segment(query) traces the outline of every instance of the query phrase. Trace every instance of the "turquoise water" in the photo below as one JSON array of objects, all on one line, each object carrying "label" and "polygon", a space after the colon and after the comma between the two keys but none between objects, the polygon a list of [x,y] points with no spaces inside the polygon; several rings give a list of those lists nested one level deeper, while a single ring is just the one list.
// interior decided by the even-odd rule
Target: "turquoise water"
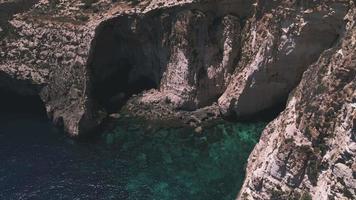
[{"label": "turquoise water", "polygon": [[243,182],[246,163],[248,157],[254,146],[258,141],[260,134],[265,126],[265,122],[255,123],[237,123],[221,122],[207,128],[201,133],[197,133],[193,130],[189,128],[150,128],[154,130],[145,130],[139,122],[128,122],[122,121],[115,131],[104,136],[106,143],[113,146],[117,145],[124,157],[128,160],[130,168],[127,173],[129,177],[126,186],[129,195],[129,199],[158,199],[162,200],[169,199],[234,199],[236,196]]},{"label": "turquoise water", "polygon": [[171,128],[156,126],[146,126],[142,121],[129,119],[122,119],[115,125],[115,129],[104,134],[99,138],[93,141],[76,141],[65,137],[63,133],[54,128],[47,119],[38,116],[24,115],[0,114],[0,199],[118,199],[135,199],[140,200],[163,199],[188,199],[196,200],[235,199],[244,178],[244,170],[248,156],[256,143],[266,123],[236,123],[222,122],[212,125],[199,134],[188,128]]}]

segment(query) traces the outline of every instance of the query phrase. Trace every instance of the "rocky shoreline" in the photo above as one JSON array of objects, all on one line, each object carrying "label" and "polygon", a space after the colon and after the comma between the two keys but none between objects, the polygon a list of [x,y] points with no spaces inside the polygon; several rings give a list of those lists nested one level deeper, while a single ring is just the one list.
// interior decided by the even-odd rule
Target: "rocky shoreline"
[{"label": "rocky shoreline", "polygon": [[[287,8],[295,4],[285,2],[266,4],[259,2],[225,0],[218,3],[214,1],[187,1],[179,2],[171,1],[142,3],[135,6],[129,4],[101,1],[85,6],[79,2],[73,1],[71,6],[67,6],[69,2],[59,1],[57,6],[42,1],[37,4],[28,12],[18,15],[9,22],[20,36],[16,38],[8,37],[1,41],[1,59],[2,85],[10,85],[7,77],[17,85],[11,89],[18,92],[34,89],[34,93],[38,93],[45,104],[49,116],[55,124],[63,125],[66,132],[73,136],[84,135],[99,125],[107,113],[116,112],[132,94],[140,95],[143,90],[156,89],[150,98],[148,93],[143,94],[144,99],[134,101],[139,105],[160,102],[162,109],[153,112],[169,112],[201,110],[205,107],[217,116],[242,118],[256,114],[277,104],[283,104],[289,93],[299,82],[303,73],[309,64],[315,62],[322,51],[330,47],[342,32],[342,18],[346,13],[347,3],[326,3],[323,7],[316,3],[308,5],[298,5],[293,9]],[[276,13],[275,19],[270,15],[271,11]],[[170,101],[171,107],[163,108]],[[151,27],[161,27],[156,30]],[[25,82],[26,87],[19,82]],[[317,36],[324,33],[324,37]]]},{"label": "rocky shoreline", "polygon": [[[284,199],[289,196],[318,199],[356,199],[355,136],[356,73],[355,52],[356,37],[355,28],[355,2],[351,0],[327,0],[319,1],[255,0],[187,0],[183,1],[167,0],[143,1],[137,4],[100,0],[87,4],[80,0],[56,1],[40,0],[27,11],[21,10],[10,13],[0,21],[0,28],[11,27],[11,34],[5,34],[0,41],[0,89],[10,90],[23,95],[38,95],[44,103],[49,118],[73,137],[81,137],[91,133],[101,125],[104,119],[115,118],[125,115],[147,119],[182,123],[196,128],[197,133],[205,125],[224,118],[239,120],[256,115],[275,106],[287,104],[286,108],[265,130],[259,143],[250,157],[245,183],[238,199]],[[0,2],[1,9],[7,2]],[[22,1],[12,0],[16,4]]]}]

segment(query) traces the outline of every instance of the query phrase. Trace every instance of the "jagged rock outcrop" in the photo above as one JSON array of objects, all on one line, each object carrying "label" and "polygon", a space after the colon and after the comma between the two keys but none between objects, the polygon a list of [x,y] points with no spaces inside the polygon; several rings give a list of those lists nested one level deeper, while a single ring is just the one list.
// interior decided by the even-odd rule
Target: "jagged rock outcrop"
[{"label": "jagged rock outcrop", "polygon": [[[94,89],[94,96],[100,96],[110,101],[110,97],[120,92],[127,97],[144,89],[156,88],[163,99],[168,99],[176,107],[183,109],[193,110],[212,104],[224,92],[231,74],[239,58],[240,44],[240,35],[242,19],[250,14],[251,4],[244,1],[223,1],[219,3],[193,3],[179,7],[174,7],[166,9],[157,9],[144,13],[129,16],[125,15],[102,23],[97,32],[97,36],[94,40],[93,51],[93,62],[89,63],[89,67],[93,72],[92,77],[94,81],[93,86],[101,86],[105,88],[116,80],[115,87],[107,94],[95,95],[96,91],[104,91],[99,87]],[[238,7],[235,5],[245,5]],[[109,47],[109,51],[104,49]]]},{"label": "jagged rock outcrop", "polygon": [[[248,18],[252,8],[252,2],[245,0],[234,1],[230,0],[218,1],[164,1],[165,3],[153,1],[133,7],[123,3],[114,3],[105,0],[99,1],[92,5],[87,5],[78,1],[43,1],[38,2],[30,11],[15,16],[9,23],[10,32],[0,44],[1,50],[0,70],[3,76],[1,84],[8,88],[9,82],[14,82],[19,85],[20,80],[26,80],[26,87],[40,95],[45,104],[49,116],[56,124],[61,126],[72,135],[78,135],[89,132],[99,125],[106,111],[113,112],[134,93],[138,93],[146,89],[155,88],[161,97],[160,102],[169,100],[175,108],[192,110],[213,104],[225,89],[239,57],[240,47],[240,33],[244,18]],[[21,93],[25,89],[17,86],[9,88]]]},{"label": "jagged rock outcrop", "polygon": [[356,150],[356,63],[356,7],[351,1],[350,10],[345,18],[346,28],[333,48],[324,52],[316,63],[310,66],[303,76],[302,80],[299,85],[290,96],[287,107],[279,117],[269,124],[264,131],[260,140],[250,156],[247,168],[247,176],[243,187],[239,195],[239,199],[356,199],[356,166],[355,162]]},{"label": "jagged rock outcrop", "polygon": [[[134,7],[130,4],[120,2],[114,3],[110,0],[101,0],[90,3],[77,0],[48,0],[34,1],[11,0],[0,3],[0,9],[7,12],[1,12],[0,29],[0,87],[12,90],[23,95],[31,94],[39,94],[44,103],[48,114],[55,124],[62,126],[66,132],[73,136],[84,135],[97,127],[101,122],[105,115],[91,95],[91,79],[87,63],[91,63],[90,53],[91,43],[95,36],[96,28],[103,22],[122,15],[129,16],[139,12],[147,12],[155,8],[154,3]],[[167,2],[159,7],[169,7],[186,3],[190,1],[165,1]]]},{"label": "jagged rock outcrop", "polygon": [[174,22],[171,38],[170,57],[167,66],[167,70],[164,72],[160,90],[164,94],[168,94],[168,99],[179,107],[186,109],[193,110],[203,106],[211,105],[225,90],[230,76],[238,59],[240,46],[240,33],[241,27],[240,20],[237,16],[231,15],[221,16],[209,16],[202,12],[198,11],[184,11],[178,15],[176,22]]},{"label": "jagged rock outcrop", "polygon": [[[246,117],[260,112],[284,101],[290,92],[299,82],[302,74],[309,65],[317,60],[320,54],[334,44],[342,31],[343,17],[347,11],[347,1],[302,2],[298,1],[249,1],[245,0],[203,1],[146,1],[136,6],[103,0],[89,6],[78,1],[42,1],[38,2],[29,12],[18,15],[10,21],[10,33],[1,43],[1,73],[5,75],[1,85],[9,85],[9,79],[17,85],[24,85],[39,94],[45,103],[48,113],[55,123],[63,125],[66,131],[74,135],[87,132],[99,125],[106,112],[116,112],[133,95],[148,89],[157,89],[134,98],[134,107],[145,107],[154,104],[159,108],[156,113],[165,110],[185,110],[192,111],[219,103],[214,108],[226,116]],[[142,117],[150,114],[144,112],[140,112]],[[25,87],[13,87],[20,91]]]},{"label": "jagged rock outcrop", "polygon": [[283,102],[289,97],[287,107],[263,132],[261,140],[250,156],[246,180],[239,195],[239,199],[284,199],[291,198],[338,199],[355,199],[356,110],[355,81],[355,49],[356,44],[355,21],[355,2],[351,0],[317,0],[313,1],[293,0],[220,0],[159,0],[143,1],[136,5],[108,0],[89,1],[69,0],[54,0],[26,1],[25,7],[19,6],[25,1],[19,0],[0,1],[0,15],[0,89],[6,88],[23,95],[39,95],[44,103],[48,114],[55,124],[62,126],[72,136],[84,135],[95,129],[109,113],[117,112],[122,106],[125,113],[152,119],[178,119],[197,126],[204,120],[232,116],[238,118],[249,117]]},{"label": "jagged rock outcrop", "polygon": [[[40,1],[32,7],[32,9],[23,13],[10,17],[9,26],[5,27],[7,33],[4,39],[0,40],[0,74],[1,86],[12,85],[10,89],[24,95],[24,89],[33,91],[40,95],[45,104],[48,115],[53,119],[54,123],[64,127],[66,131],[73,135],[77,135],[90,129],[95,127],[98,123],[96,117],[92,117],[92,109],[89,108],[86,96],[86,84],[87,80],[86,63],[90,46],[91,39],[94,35],[93,31],[98,23],[93,20],[87,23],[84,18],[88,15],[79,9],[81,5],[74,1]],[[11,2],[21,8],[22,1],[15,0]],[[105,7],[104,2],[99,2]]]},{"label": "jagged rock outcrop", "polygon": [[303,73],[308,66],[317,60],[321,52],[331,47],[339,37],[343,28],[343,18],[346,14],[347,10],[347,3],[343,2],[326,1],[321,2],[287,1],[257,1],[255,16],[248,20],[243,31],[243,36],[242,57],[232,78],[227,89],[219,99],[219,105],[223,114],[233,114],[238,117],[242,117],[248,115],[252,115],[272,106],[281,103],[285,100],[289,93],[298,83]]}]

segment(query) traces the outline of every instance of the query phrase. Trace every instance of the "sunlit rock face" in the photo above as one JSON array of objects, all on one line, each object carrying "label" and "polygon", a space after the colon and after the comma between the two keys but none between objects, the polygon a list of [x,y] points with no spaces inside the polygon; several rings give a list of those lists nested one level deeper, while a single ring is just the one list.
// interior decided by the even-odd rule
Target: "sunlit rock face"
[{"label": "sunlit rock face", "polygon": [[[244,20],[251,14],[252,2],[244,0],[238,1],[227,0],[223,1],[205,1],[201,2],[191,1],[160,1],[144,2],[135,6],[129,4],[100,0],[91,5],[84,5],[78,1],[58,1],[40,1],[28,11],[15,16],[10,13],[8,17],[10,28],[1,44],[0,71],[15,80],[27,79],[30,83],[30,87],[39,87],[39,93],[46,106],[48,115],[55,124],[63,124],[64,130],[74,136],[88,133],[99,125],[107,113],[117,111],[131,95],[155,87],[163,100],[169,100],[175,108],[193,110],[213,103],[224,92],[240,52],[240,33]],[[14,1],[19,5],[21,1]]]},{"label": "sunlit rock face", "polygon": [[[101,0],[87,6],[78,0],[42,1],[33,5],[29,11],[20,10],[6,13],[6,20],[0,20],[0,86],[25,95],[39,95],[44,103],[49,118],[72,136],[83,136],[96,129],[107,115],[123,110],[150,119],[154,116],[164,120],[169,116],[184,120],[191,124],[197,124],[206,119],[224,116],[242,119],[289,100],[285,111],[265,129],[261,140],[250,157],[245,184],[238,198],[245,199],[282,199],[288,196],[322,199],[333,198],[344,198],[355,199],[355,54],[355,2],[351,0],[298,1],[276,0],[227,0],[143,1],[138,5]],[[23,1],[13,0],[17,6]],[[0,10],[5,5],[2,0]]]},{"label": "sunlit rock face", "polygon": [[298,86],[290,96],[286,110],[276,119],[267,126],[262,135],[261,139],[250,156],[245,182],[238,199],[284,199],[289,197],[307,199],[356,199],[355,158],[356,153],[355,126],[356,109],[355,105],[356,93],[356,62],[355,58],[356,38],[355,17],[356,12],[355,5],[351,3],[350,8],[344,19],[345,29],[341,37],[332,48],[322,54],[318,61],[309,67]]},{"label": "sunlit rock face", "polygon": [[[224,91],[239,58],[242,18],[250,14],[251,4],[247,3],[242,7],[237,7],[238,2],[227,1],[220,4],[210,3],[190,4],[179,7],[152,10],[146,13],[120,16],[104,22],[96,29],[97,33],[92,46],[92,59],[88,66],[92,72],[93,97],[98,96],[107,100],[120,93],[126,98],[145,89],[155,88],[161,95],[163,99],[168,99],[177,108],[192,110],[213,104]],[[99,93],[105,88],[109,94],[109,98]],[[109,80],[117,80],[112,82]]]},{"label": "sunlit rock face", "polygon": [[224,16],[220,19],[198,11],[184,11],[178,15],[177,19],[173,25],[173,30],[171,34],[171,53],[168,64],[161,83],[161,92],[168,95],[168,98],[178,106],[184,109],[193,110],[203,106],[211,105],[222,94],[226,87],[231,74],[234,69],[234,64],[238,61],[241,27],[240,20],[237,16],[229,15]]},{"label": "sunlit rock face", "polygon": [[[299,82],[302,74],[309,65],[317,60],[321,52],[333,45],[342,30],[342,18],[347,10],[343,3],[331,3],[319,8],[320,2],[307,5],[291,2],[259,2],[226,0],[226,1],[181,2],[167,1],[164,5],[157,1],[158,6],[144,3],[134,7],[100,1],[85,11],[86,15],[77,15],[76,10],[84,9],[78,3],[70,7],[67,2],[60,1],[59,5],[54,5],[49,2],[38,2],[30,12],[18,16],[11,21],[13,28],[21,37],[8,36],[2,43],[1,48],[9,54],[2,53],[1,71],[14,79],[26,79],[34,85],[40,85],[40,95],[45,103],[48,114],[56,124],[63,124],[66,131],[73,135],[89,132],[100,124],[106,113],[117,112],[133,94],[137,94],[148,89],[156,89],[150,93],[144,92],[144,97],[135,97],[139,105],[170,104],[169,109],[192,111],[217,104],[215,113],[220,112],[225,116],[234,116],[240,118],[252,115],[286,101],[287,95]],[[38,20],[44,13],[53,15],[49,20]],[[16,59],[23,54],[23,59]]]},{"label": "sunlit rock face", "polygon": [[346,15],[347,9],[347,4],[343,3],[327,3],[323,9],[318,3],[309,3],[301,4],[297,2],[290,2],[282,1],[278,3],[274,3],[271,1],[258,1],[256,15],[247,21],[243,31],[243,36],[242,57],[233,76],[225,92],[219,99],[219,106],[223,114],[228,115],[232,114],[238,117],[242,117],[256,113],[286,100],[289,93],[299,82],[303,73],[308,66],[316,61],[323,51],[333,46],[342,32],[344,23],[342,18]]}]

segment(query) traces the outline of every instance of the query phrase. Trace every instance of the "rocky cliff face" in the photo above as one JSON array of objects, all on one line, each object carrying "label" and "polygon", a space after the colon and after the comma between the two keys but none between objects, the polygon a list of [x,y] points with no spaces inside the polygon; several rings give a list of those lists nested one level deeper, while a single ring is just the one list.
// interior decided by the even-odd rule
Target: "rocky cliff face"
[{"label": "rocky cliff face", "polygon": [[260,141],[250,156],[247,170],[247,177],[238,199],[285,199],[289,198],[296,199],[356,199],[355,159],[356,151],[356,128],[356,108],[355,104],[356,92],[356,59],[355,55],[356,43],[356,10],[353,3],[348,13],[345,17],[346,29],[333,47],[323,53],[316,63],[312,64],[304,74],[301,82],[289,97],[287,108],[281,113],[279,117],[269,124],[263,133]]},{"label": "rocky cliff face", "polygon": [[219,106],[224,114],[231,112],[239,117],[256,113],[273,105],[273,104],[280,103],[285,100],[289,93],[298,83],[303,73],[308,66],[317,60],[321,52],[331,47],[336,41],[341,33],[343,26],[343,18],[347,11],[347,4],[340,2],[326,1],[323,3],[296,1],[259,1],[257,4],[255,14],[252,18],[248,20],[244,28],[243,35],[242,57],[232,78],[227,89],[219,99]]},{"label": "rocky cliff face", "polygon": [[[228,0],[219,2],[207,1],[198,2],[184,1],[149,1],[133,7],[129,4],[101,0],[89,5],[74,1],[47,1],[33,2],[33,7],[29,11],[17,10],[8,14],[9,21],[1,45],[1,85],[16,92],[26,95],[25,90],[34,94],[38,93],[44,102],[49,116],[57,125],[63,126],[66,131],[72,135],[82,135],[96,128],[108,112],[115,112],[132,94],[156,87],[160,102],[168,100],[172,103],[172,107],[192,110],[214,103],[224,90],[239,56],[240,33],[243,20],[250,14],[252,6],[249,1],[234,1]],[[21,1],[15,0],[10,2],[20,7]],[[23,12],[15,16],[11,15],[18,12]]]},{"label": "rocky cliff face", "polygon": [[154,90],[141,96],[134,98],[133,105],[127,109],[136,115],[145,116],[153,114],[139,111],[142,106],[154,108],[155,113],[162,113],[162,107],[171,111],[177,110],[192,111],[213,106],[213,112],[215,117],[221,114],[240,118],[251,116],[285,101],[289,93],[299,82],[303,72],[311,63],[315,62],[323,51],[334,45],[343,29],[343,19],[347,11],[347,2],[334,2],[334,1],[307,3],[296,1],[287,2],[283,1],[260,2],[225,0],[223,1],[182,1],[146,2],[133,7],[128,4],[101,1],[88,5],[75,1],[40,1],[29,11],[13,18],[10,22],[12,30],[2,42],[2,51],[1,67],[4,79],[3,86],[13,82],[24,87],[12,87],[15,91],[36,90],[32,93],[39,93],[45,104],[48,113],[55,123],[63,126],[67,132],[73,135],[89,132],[98,126],[107,113],[117,112],[132,95],[150,89]]},{"label": "rocky cliff face", "polygon": [[[239,58],[241,29],[243,21],[250,13],[251,4],[243,1],[224,1],[220,3],[193,3],[178,7],[158,9],[139,14],[127,16],[122,16],[102,24],[102,30],[99,30],[93,48],[95,52],[105,52],[103,56],[93,54],[94,60],[90,67],[94,73],[92,77],[99,82],[92,85],[102,85],[105,89],[116,79],[116,87],[107,93],[108,97],[103,98],[107,100],[119,93],[125,96],[130,95],[129,91],[137,93],[145,89],[155,88],[160,101],[168,101],[172,103],[173,107],[188,110],[193,110],[210,105],[225,91],[230,77]],[[112,50],[108,52],[103,49],[113,45]],[[99,38],[112,38],[105,41]],[[93,90],[103,91],[99,87]],[[94,91],[94,95],[103,97],[106,95],[96,95]],[[101,36],[107,33],[112,35]],[[145,104],[151,104],[150,100]],[[117,79],[119,73],[121,78]],[[100,46],[104,48],[99,50]]]},{"label": "rocky cliff face", "polygon": [[[231,73],[238,58],[240,37],[241,21],[240,16],[247,16],[249,5],[235,9],[234,4],[229,3],[217,5],[218,9],[212,4],[191,4],[178,7],[163,9],[162,8],[139,14],[119,16],[119,17],[102,23],[98,29],[93,48],[93,60],[89,65],[92,72],[94,95],[109,101],[116,94],[121,93],[126,96],[146,89],[157,88],[162,96],[166,96],[176,107],[193,110],[197,108],[212,104],[222,93],[226,87],[228,78]],[[107,92],[103,95],[97,95],[104,87]]]},{"label": "rocky cliff face", "polygon": [[118,112],[123,107],[125,113],[148,118],[182,120],[195,125],[207,119],[230,117],[237,119],[254,116],[278,104],[284,104],[289,96],[287,107],[265,130],[259,143],[250,157],[247,172],[247,178],[238,198],[263,199],[283,199],[289,196],[321,199],[332,198],[355,198],[355,72],[355,2],[350,0],[303,1],[299,0],[221,0],[187,0],[183,1],[165,0],[143,1],[136,5],[106,0],[93,1],[63,0],[28,1],[25,7],[18,6],[24,2],[19,0],[0,2],[0,10],[7,10],[0,13],[0,89],[5,88],[23,95],[39,95],[44,103],[48,114],[55,124],[62,126],[72,136],[85,135],[98,127],[107,114]]}]

